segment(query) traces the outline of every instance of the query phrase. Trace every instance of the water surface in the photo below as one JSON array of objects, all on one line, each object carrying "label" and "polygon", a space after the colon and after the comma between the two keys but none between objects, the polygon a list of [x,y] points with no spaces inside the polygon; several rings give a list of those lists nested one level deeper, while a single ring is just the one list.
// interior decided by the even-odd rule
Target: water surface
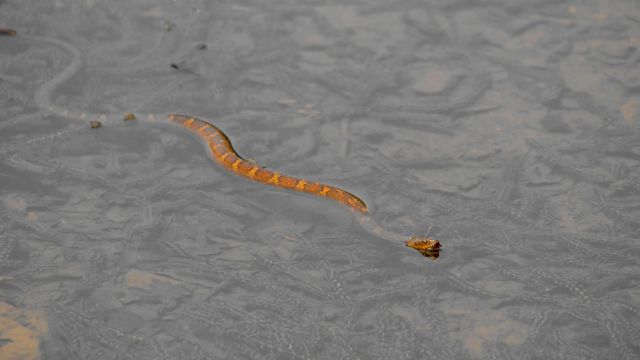
[{"label": "water surface", "polygon": [[[640,264],[640,153],[638,138],[640,74],[640,8],[635,1],[268,1],[196,1],[10,0],[0,2],[0,25],[18,30],[18,37],[0,37],[0,357],[67,359],[630,359],[640,358]],[[197,139],[177,127],[133,121],[91,130],[86,123],[49,113],[33,100],[40,89],[75,60],[80,62],[75,74],[51,91],[51,102],[70,110],[112,114],[181,112],[209,120],[226,131],[241,155],[284,173],[340,186],[364,198],[378,222],[390,231],[437,237],[445,246],[438,261],[430,261],[404,246],[376,238],[363,231],[348,210],[327,201],[278,190],[230,175],[213,163]]]}]

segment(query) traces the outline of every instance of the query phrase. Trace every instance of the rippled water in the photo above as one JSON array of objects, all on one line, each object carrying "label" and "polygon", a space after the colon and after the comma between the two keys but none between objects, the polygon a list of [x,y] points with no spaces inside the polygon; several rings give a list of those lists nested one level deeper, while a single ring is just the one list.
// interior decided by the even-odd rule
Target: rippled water
[{"label": "rippled water", "polygon": [[[17,29],[17,37],[0,37],[0,358],[109,359],[634,359],[640,358],[640,195],[640,143],[638,137],[640,91],[640,6],[636,1],[268,1],[204,1],[10,0],[0,2],[0,26]],[[113,114],[179,112],[208,119],[227,132],[239,153],[275,170],[344,187],[365,199],[375,217],[387,230],[439,238],[445,248],[434,262],[401,245],[369,236],[341,205],[253,183],[231,175],[214,164],[197,138],[174,126],[132,121],[90,130],[87,123],[49,113],[35,100],[60,73],[77,62],[68,79],[51,89],[51,103],[69,110]]]}]

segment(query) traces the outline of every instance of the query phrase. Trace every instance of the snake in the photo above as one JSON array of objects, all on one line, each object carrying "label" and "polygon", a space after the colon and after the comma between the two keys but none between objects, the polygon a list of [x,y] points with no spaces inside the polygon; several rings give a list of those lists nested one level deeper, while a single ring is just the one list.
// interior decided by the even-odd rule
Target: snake
[{"label": "snake", "polygon": [[[153,122],[163,121],[179,125],[203,140],[208,149],[211,159],[221,167],[234,174],[257,182],[279,188],[326,198],[343,205],[355,214],[358,222],[365,231],[378,238],[396,243],[403,242],[405,246],[414,249],[427,258],[438,259],[441,246],[439,241],[426,235],[422,236],[409,236],[385,230],[373,219],[365,202],[349,191],[330,185],[290,176],[265,168],[240,156],[234,148],[228,136],[219,128],[207,121],[192,116],[169,113],[165,115],[124,113],[124,115],[110,114],[99,114],[70,111],[53,103],[51,97],[55,89],[73,77],[82,66],[80,52],[72,45],[62,40],[32,36],[22,36],[27,38],[61,47],[72,54],[72,60],[62,71],[39,87],[34,96],[35,103],[41,109],[61,117],[88,122],[92,128],[99,128],[104,123],[113,123],[134,120]],[[17,36],[17,31],[0,27],[0,35]]]}]

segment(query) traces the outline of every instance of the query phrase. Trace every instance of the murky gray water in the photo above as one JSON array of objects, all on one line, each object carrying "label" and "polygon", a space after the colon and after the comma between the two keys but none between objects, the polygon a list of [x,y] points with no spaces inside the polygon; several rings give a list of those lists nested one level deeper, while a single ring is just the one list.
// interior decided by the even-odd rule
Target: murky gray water
[{"label": "murky gray water", "polygon": [[[18,37],[0,37],[0,359],[533,359],[640,359],[640,140],[640,6],[637,1],[268,1],[203,1],[9,0],[0,2],[0,26],[17,29]],[[208,119],[227,132],[240,154],[281,172],[345,187],[365,199],[384,228],[410,235],[431,234],[445,246],[438,261],[430,261],[405,246],[369,236],[341,205],[268,187],[230,175],[212,162],[197,138],[171,125],[128,122],[93,130],[85,123],[49,113],[34,100],[70,64],[77,64],[67,79],[51,90],[51,102],[68,110],[110,114],[179,112]]]}]

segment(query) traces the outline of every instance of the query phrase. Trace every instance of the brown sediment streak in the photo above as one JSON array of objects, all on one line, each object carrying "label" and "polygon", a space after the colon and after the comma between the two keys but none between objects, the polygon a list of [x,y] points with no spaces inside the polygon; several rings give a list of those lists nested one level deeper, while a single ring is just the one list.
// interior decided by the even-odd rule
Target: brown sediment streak
[{"label": "brown sediment streak", "polygon": [[213,159],[221,165],[236,174],[250,179],[259,182],[282,188],[311,194],[322,197],[326,197],[361,212],[368,212],[366,204],[356,196],[344,190],[328,185],[292,177],[268,170],[251,163],[239,156],[233,148],[229,139],[220,129],[205,121],[192,117],[180,115],[169,115],[169,121],[179,124],[192,131],[206,142],[210,149]]},{"label": "brown sediment streak", "polygon": [[16,36],[17,34],[17,32],[15,30],[6,28],[0,28],[0,35],[11,36]]}]

